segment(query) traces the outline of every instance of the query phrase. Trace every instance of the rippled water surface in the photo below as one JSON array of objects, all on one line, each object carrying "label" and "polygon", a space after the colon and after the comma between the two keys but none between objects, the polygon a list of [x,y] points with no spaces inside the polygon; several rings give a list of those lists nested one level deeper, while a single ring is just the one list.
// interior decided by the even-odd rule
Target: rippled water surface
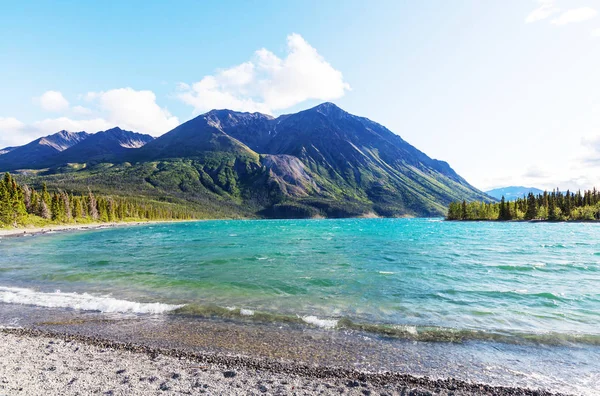
[{"label": "rippled water surface", "polygon": [[0,239],[0,302],[87,309],[109,312],[166,312],[205,315],[251,317],[275,321],[301,321],[324,327],[346,327],[409,336],[421,335],[426,339],[461,337],[510,339],[514,337],[540,340],[545,343],[581,342],[600,345],[600,226],[595,224],[448,222],[432,219],[347,219],[331,220],[215,221],[152,225],[16,238]]}]

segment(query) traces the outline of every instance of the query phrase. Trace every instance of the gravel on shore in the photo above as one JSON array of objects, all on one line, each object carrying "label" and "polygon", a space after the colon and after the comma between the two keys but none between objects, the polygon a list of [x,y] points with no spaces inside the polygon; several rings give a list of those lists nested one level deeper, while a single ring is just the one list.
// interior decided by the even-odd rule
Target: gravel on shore
[{"label": "gravel on shore", "polygon": [[1,329],[0,334],[0,395],[61,395],[92,394],[125,395],[179,394],[260,395],[264,394],[283,395],[326,395],[333,394],[356,395],[532,395],[547,396],[549,392],[515,388],[495,387],[452,380],[435,380],[396,373],[365,373],[344,369],[304,365],[288,362],[223,355],[201,354],[178,350],[159,349],[128,343],[122,343],[86,336],[60,334],[32,329]]}]

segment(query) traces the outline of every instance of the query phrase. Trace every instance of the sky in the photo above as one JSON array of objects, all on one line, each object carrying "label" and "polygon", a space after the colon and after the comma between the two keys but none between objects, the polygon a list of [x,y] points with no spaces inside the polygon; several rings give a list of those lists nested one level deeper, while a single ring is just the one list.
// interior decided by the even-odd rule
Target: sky
[{"label": "sky", "polygon": [[0,2],[0,147],[18,145],[61,130],[93,132],[117,127],[158,136],[194,117],[215,108],[268,113],[276,116],[305,109],[329,100],[349,112],[379,122],[433,158],[447,161],[466,180],[482,190],[513,185],[568,189],[600,187],[600,0],[514,0],[492,1],[465,0],[283,1],[95,1],[36,1]]}]

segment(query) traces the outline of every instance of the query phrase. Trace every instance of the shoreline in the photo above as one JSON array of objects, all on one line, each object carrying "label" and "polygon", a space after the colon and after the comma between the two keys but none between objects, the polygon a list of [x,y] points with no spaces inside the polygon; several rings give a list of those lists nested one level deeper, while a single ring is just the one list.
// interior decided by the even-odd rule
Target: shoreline
[{"label": "shoreline", "polygon": [[6,229],[0,229],[0,237],[13,237],[38,235],[57,232],[76,231],[85,231],[98,229],[145,225],[156,224],[162,224],[203,221],[201,220],[150,220],[148,221],[114,222],[104,223],[61,224],[45,226],[46,227],[26,227]]},{"label": "shoreline", "polygon": [[0,354],[9,357],[0,366],[0,391],[14,392],[19,391],[29,394],[58,391],[64,394],[85,393],[97,390],[111,394],[146,394],[167,391],[188,393],[203,390],[208,393],[229,394],[251,393],[276,394],[324,394],[334,393],[358,395],[383,394],[495,395],[530,395],[547,396],[561,394],[540,390],[486,385],[453,379],[434,379],[395,372],[372,373],[350,369],[312,365],[274,359],[256,358],[226,354],[193,352],[180,349],[158,348],[136,343],[118,342],[95,336],[77,335],[36,329],[18,328],[0,328]]}]

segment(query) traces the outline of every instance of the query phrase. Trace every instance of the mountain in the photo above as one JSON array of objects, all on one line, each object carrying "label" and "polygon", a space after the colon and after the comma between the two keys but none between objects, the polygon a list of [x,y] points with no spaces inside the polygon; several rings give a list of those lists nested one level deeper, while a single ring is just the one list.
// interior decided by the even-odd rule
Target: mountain
[{"label": "mountain", "polygon": [[259,113],[243,113],[226,110],[213,110],[185,123],[134,152],[130,161],[139,162],[185,158],[198,160],[195,167],[200,179],[209,182],[204,185],[213,191],[238,192],[247,198],[270,197],[271,207],[267,208],[267,215],[288,217],[290,211],[303,215],[321,212],[328,216],[341,216],[373,213],[386,216],[415,215],[444,215],[448,203],[454,200],[492,199],[470,185],[445,162],[432,159],[383,126],[365,118],[352,115],[331,103],[324,104],[298,113],[273,118]]},{"label": "mountain", "polygon": [[[311,109],[275,118],[264,114],[214,110],[196,117],[155,139],[116,128],[95,134],[54,156],[52,168],[43,172],[28,172],[26,181],[38,185],[43,181],[50,187],[73,191],[86,190],[88,186],[107,194],[143,196],[201,207],[211,217],[314,217],[387,216],[445,216],[447,206],[452,200],[495,200],[472,186],[453,170],[448,163],[431,158],[383,126],[366,118],[350,114],[331,103],[324,103]],[[19,168],[48,168],[49,161],[39,162]],[[9,153],[0,157],[0,170],[4,169],[1,162]]]},{"label": "mountain", "polygon": [[53,159],[53,165],[60,165],[68,163],[89,163],[108,162],[121,159],[131,150],[137,149],[154,140],[153,136],[123,130],[117,127],[108,130],[99,132],[92,134],[86,139],[78,143],[63,151]]},{"label": "mountain", "polygon": [[141,147],[155,138],[151,136],[123,130],[119,127],[91,134],[84,132],[75,133],[64,131],[38,139],[24,146],[6,148],[6,153],[0,156],[0,170],[37,169],[60,166],[69,163],[89,163],[108,162],[114,160],[120,160],[130,151]]},{"label": "mountain", "polygon": [[52,163],[52,159],[65,150],[83,141],[91,135],[85,132],[69,132],[64,130],[57,133],[37,139],[26,145],[14,148],[8,152],[0,156],[0,170],[12,170],[24,168],[39,168],[47,166],[47,164]]},{"label": "mountain", "polygon": [[510,201],[525,197],[531,192],[535,194],[535,195],[543,193],[543,190],[538,189],[533,187],[513,186],[509,186],[486,191],[486,194],[499,200],[504,196],[506,200]]}]

